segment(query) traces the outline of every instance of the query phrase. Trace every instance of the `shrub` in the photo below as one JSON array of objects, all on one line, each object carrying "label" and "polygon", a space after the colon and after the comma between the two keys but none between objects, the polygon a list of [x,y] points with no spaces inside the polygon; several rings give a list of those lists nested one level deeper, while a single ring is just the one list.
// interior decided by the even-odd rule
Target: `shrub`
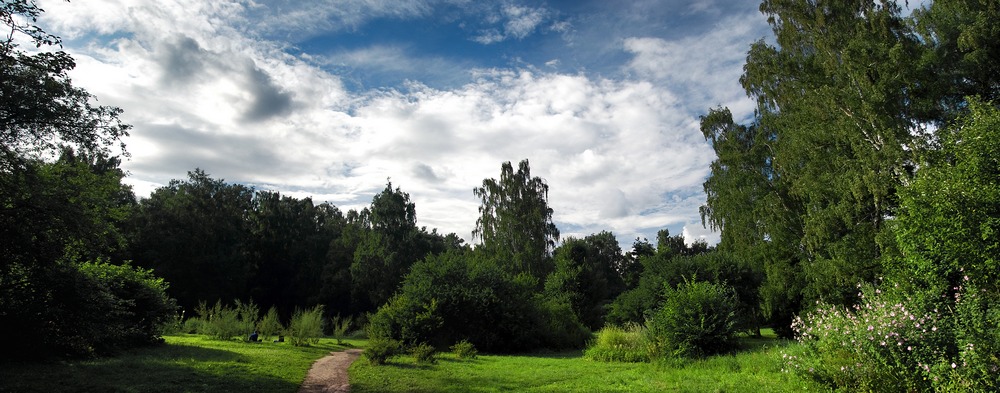
[{"label": "shrub", "polygon": [[736,347],[736,303],[732,289],[722,284],[686,280],[674,288],[665,285],[664,301],[647,322],[648,334],[660,356],[675,356],[682,357],[710,355],[731,350]]},{"label": "shrub", "polygon": [[344,317],[337,315],[331,319],[332,335],[340,346],[344,344],[343,340],[349,335],[351,326],[353,321],[350,316]]},{"label": "shrub", "polygon": [[198,310],[199,316],[203,321],[199,333],[204,334],[214,339],[221,340],[229,340],[237,336],[242,336],[245,329],[239,319],[239,312],[235,309],[224,306],[220,300],[216,302],[214,306],[210,308],[203,302],[199,303]]},{"label": "shrub", "polygon": [[996,377],[1000,364],[997,358],[998,333],[995,328],[1000,321],[1000,308],[983,292],[962,288],[954,309],[936,308],[935,304],[943,306],[937,298],[930,302],[891,293],[886,294],[877,289],[866,288],[862,295],[862,303],[850,309],[823,305],[795,322],[793,326],[801,343],[801,353],[786,354],[788,370],[836,389],[855,391],[907,392],[912,391],[997,391],[999,387]]},{"label": "shrub", "polygon": [[369,341],[368,345],[363,352],[363,356],[373,365],[380,365],[388,363],[390,360],[398,354],[402,346],[398,340],[383,338],[374,338]]},{"label": "shrub", "polygon": [[237,299],[235,302],[235,307],[234,309],[237,315],[237,325],[239,330],[238,335],[240,335],[244,341],[248,341],[251,333],[256,331],[259,318],[259,308],[252,300],[246,303],[244,303]]},{"label": "shrub", "polygon": [[320,338],[323,334],[323,312],[324,306],[318,305],[309,310],[296,309],[289,324],[286,334],[291,342],[293,346],[306,346],[318,344]]},{"label": "shrub", "polygon": [[591,332],[581,322],[573,310],[568,294],[538,294],[533,300],[533,308],[530,315],[535,321],[529,326],[523,327],[521,332],[528,332],[538,340],[538,345],[545,348],[558,350],[582,348],[591,337]]},{"label": "shrub", "polygon": [[639,324],[630,324],[623,328],[611,325],[601,329],[584,353],[584,357],[593,360],[608,362],[650,362],[654,353],[654,347],[648,338],[646,328]]},{"label": "shrub", "polygon": [[437,362],[436,355],[436,349],[432,346],[426,343],[422,343],[411,348],[411,353],[414,357],[417,364],[433,364]]},{"label": "shrub", "polygon": [[454,354],[458,359],[474,359],[478,356],[478,352],[474,345],[467,340],[462,340],[455,344],[450,348]]},{"label": "shrub", "polygon": [[205,320],[198,318],[188,318],[183,324],[181,330],[182,333],[192,334],[196,334],[204,331],[205,329],[203,326]]},{"label": "shrub", "polygon": [[269,341],[275,336],[281,334],[284,328],[280,321],[276,308],[272,306],[261,320],[257,323],[257,330],[262,340]]}]

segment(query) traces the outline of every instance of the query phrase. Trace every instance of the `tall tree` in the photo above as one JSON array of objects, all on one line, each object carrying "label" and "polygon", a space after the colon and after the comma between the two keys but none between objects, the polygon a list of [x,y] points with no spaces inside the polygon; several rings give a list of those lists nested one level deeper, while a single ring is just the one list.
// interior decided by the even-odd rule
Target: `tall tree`
[{"label": "tall tree", "polygon": [[574,311],[581,322],[591,330],[600,329],[604,324],[604,318],[608,304],[624,290],[624,283],[616,269],[624,258],[617,240],[611,232],[604,231],[598,234],[592,234],[582,239],[568,238],[556,249],[554,258],[555,270],[546,278],[545,291],[551,296],[567,295]]},{"label": "tall tree", "polygon": [[201,301],[245,299],[249,297],[250,282],[256,268],[249,263],[252,246],[252,220],[254,209],[254,192],[251,188],[237,184],[228,184],[220,179],[214,179],[200,169],[195,169],[186,181],[172,180],[169,184],[154,191],[148,199],[143,199],[134,218],[135,237],[132,243],[132,255],[140,266],[151,268],[171,283],[170,293],[176,297],[181,306],[192,308]]},{"label": "tall tree", "polygon": [[27,54],[19,49],[17,41],[25,36],[38,47],[60,45],[60,38],[44,31],[35,24],[42,11],[33,0],[5,0],[0,8],[0,20],[8,29],[8,33],[0,37],[0,127],[0,171],[11,171],[23,158],[56,157],[65,145],[79,153],[90,155],[97,153],[111,155],[110,148],[117,143],[124,155],[124,145],[121,138],[127,135],[130,126],[122,123],[119,118],[122,110],[115,107],[91,105],[95,97],[83,89],[73,86],[67,73],[75,67],[75,62],[70,55],[62,51]]},{"label": "tall tree", "polygon": [[253,299],[262,304],[275,306],[285,315],[290,315],[295,308],[321,304],[321,291],[323,272],[333,240],[339,238],[346,221],[337,208],[327,204],[314,205],[311,198],[299,199],[281,195],[276,192],[263,191],[256,194],[255,203],[253,238],[253,254],[250,262],[255,268],[251,292]]},{"label": "tall tree", "polygon": [[420,250],[417,243],[419,231],[416,225],[415,204],[410,201],[409,195],[398,188],[393,189],[390,181],[383,191],[373,198],[371,205],[360,212],[359,219],[363,227],[368,229],[361,233],[350,270],[352,279],[352,296],[357,312],[373,311],[387,301],[395,293],[411,265],[425,256],[427,250]]},{"label": "tall tree", "polygon": [[483,180],[482,187],[474,188],[474,194],[482,200],[479,209],[480,216],[477,220],[473,235],[480,238],[485,252],[493,254],[502,260],[509,261],[512,271],[516,273],[528,273],[541,280],[551,269],[550,254],[559,238],[559,232],[552,220],[552,210],[548,205],[548,186],[543,179],[531,176],[528,160],[521,160],[516,173],[510,162],[502,163],[500,180],[491,178]]}]

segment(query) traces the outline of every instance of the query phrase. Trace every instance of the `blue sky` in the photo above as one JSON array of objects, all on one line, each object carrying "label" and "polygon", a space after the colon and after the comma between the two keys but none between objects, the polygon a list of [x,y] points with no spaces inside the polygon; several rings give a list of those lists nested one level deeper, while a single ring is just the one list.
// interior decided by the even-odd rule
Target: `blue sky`
[{"label": "blue sky", "polygon": [[698,117],[717,105],[729,106],[739,118],[752,115],[752,107],[738,83],[748,45],[771,34],[756,1],[694,0],[599,1],[337,0],[102,0],[74,1],[40,0],[46,12],[40,24],[64,39],[64,49],[78,59],[73,81],[97,96],[100,104],[122,107],[124,120],[135,127],[126,141],[132,156],[124,165],[139,196],[198,167],[218,178],[335,204],[343,210],[365,207],[390,179],[416,202],[418,225],[458,234],[470,242],[479,204],[472,192],[485,178],[498,177],[501,162],[530,159],[532,174],[548,181],[554,218],[565,238],[612,230],[626,248],[637,237],[654,238],[659,228],[715,243],[718,236],[702,228],[697,209],[705,200],[701,187],[714,155],[698,131]]}]

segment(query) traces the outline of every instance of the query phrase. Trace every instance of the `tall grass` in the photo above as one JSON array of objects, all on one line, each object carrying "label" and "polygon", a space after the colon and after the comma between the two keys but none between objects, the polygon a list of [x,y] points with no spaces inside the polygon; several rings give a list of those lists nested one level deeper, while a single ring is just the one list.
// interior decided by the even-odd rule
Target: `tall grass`
[{"label": "tall grass", "polygon": [[607,326],[600,330],[583,355],[588,359],[609,362],[613,361],[624,362],[650,362],[656,352],[654,343],[649,340],[646,328],[638,324],[631,324],[625,327]]}]

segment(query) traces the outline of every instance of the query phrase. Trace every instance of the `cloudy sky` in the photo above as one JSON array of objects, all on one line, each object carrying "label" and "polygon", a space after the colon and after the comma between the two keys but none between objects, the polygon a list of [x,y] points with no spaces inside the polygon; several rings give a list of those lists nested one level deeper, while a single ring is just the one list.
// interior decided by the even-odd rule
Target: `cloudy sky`
[{"label": "cloudy sky", "polygon": [[564,237],[612,230],[626,248],[638,236],[653,240],[659,228],[714,242],[719,238],[702,227],[697,208],[706,200],[701,188],[714,155],[698,131],[698,116],[715,106],[729,106],[739,119],[751,115],[753,106],[737,83],[749,44],[771,33],[755,1],[702,0],[570,1],[378,0],[76,0],[41,0],[44,29],[63,38],[65,48],[78,62],[73,81],[97,96],[100,104],[122,107],[123,120],[135,126],[126,142],[132,157],[124,163],[139,197],[199,167],[215,178],[335,204],[343,210],[365,207],[389,179],[416,202],[418,225],[456,233],[470,242],[479,204],[472,191],[486,178],[498,178],[501,162],[530,159],[532,174],[548,181],[554,218]]}]

